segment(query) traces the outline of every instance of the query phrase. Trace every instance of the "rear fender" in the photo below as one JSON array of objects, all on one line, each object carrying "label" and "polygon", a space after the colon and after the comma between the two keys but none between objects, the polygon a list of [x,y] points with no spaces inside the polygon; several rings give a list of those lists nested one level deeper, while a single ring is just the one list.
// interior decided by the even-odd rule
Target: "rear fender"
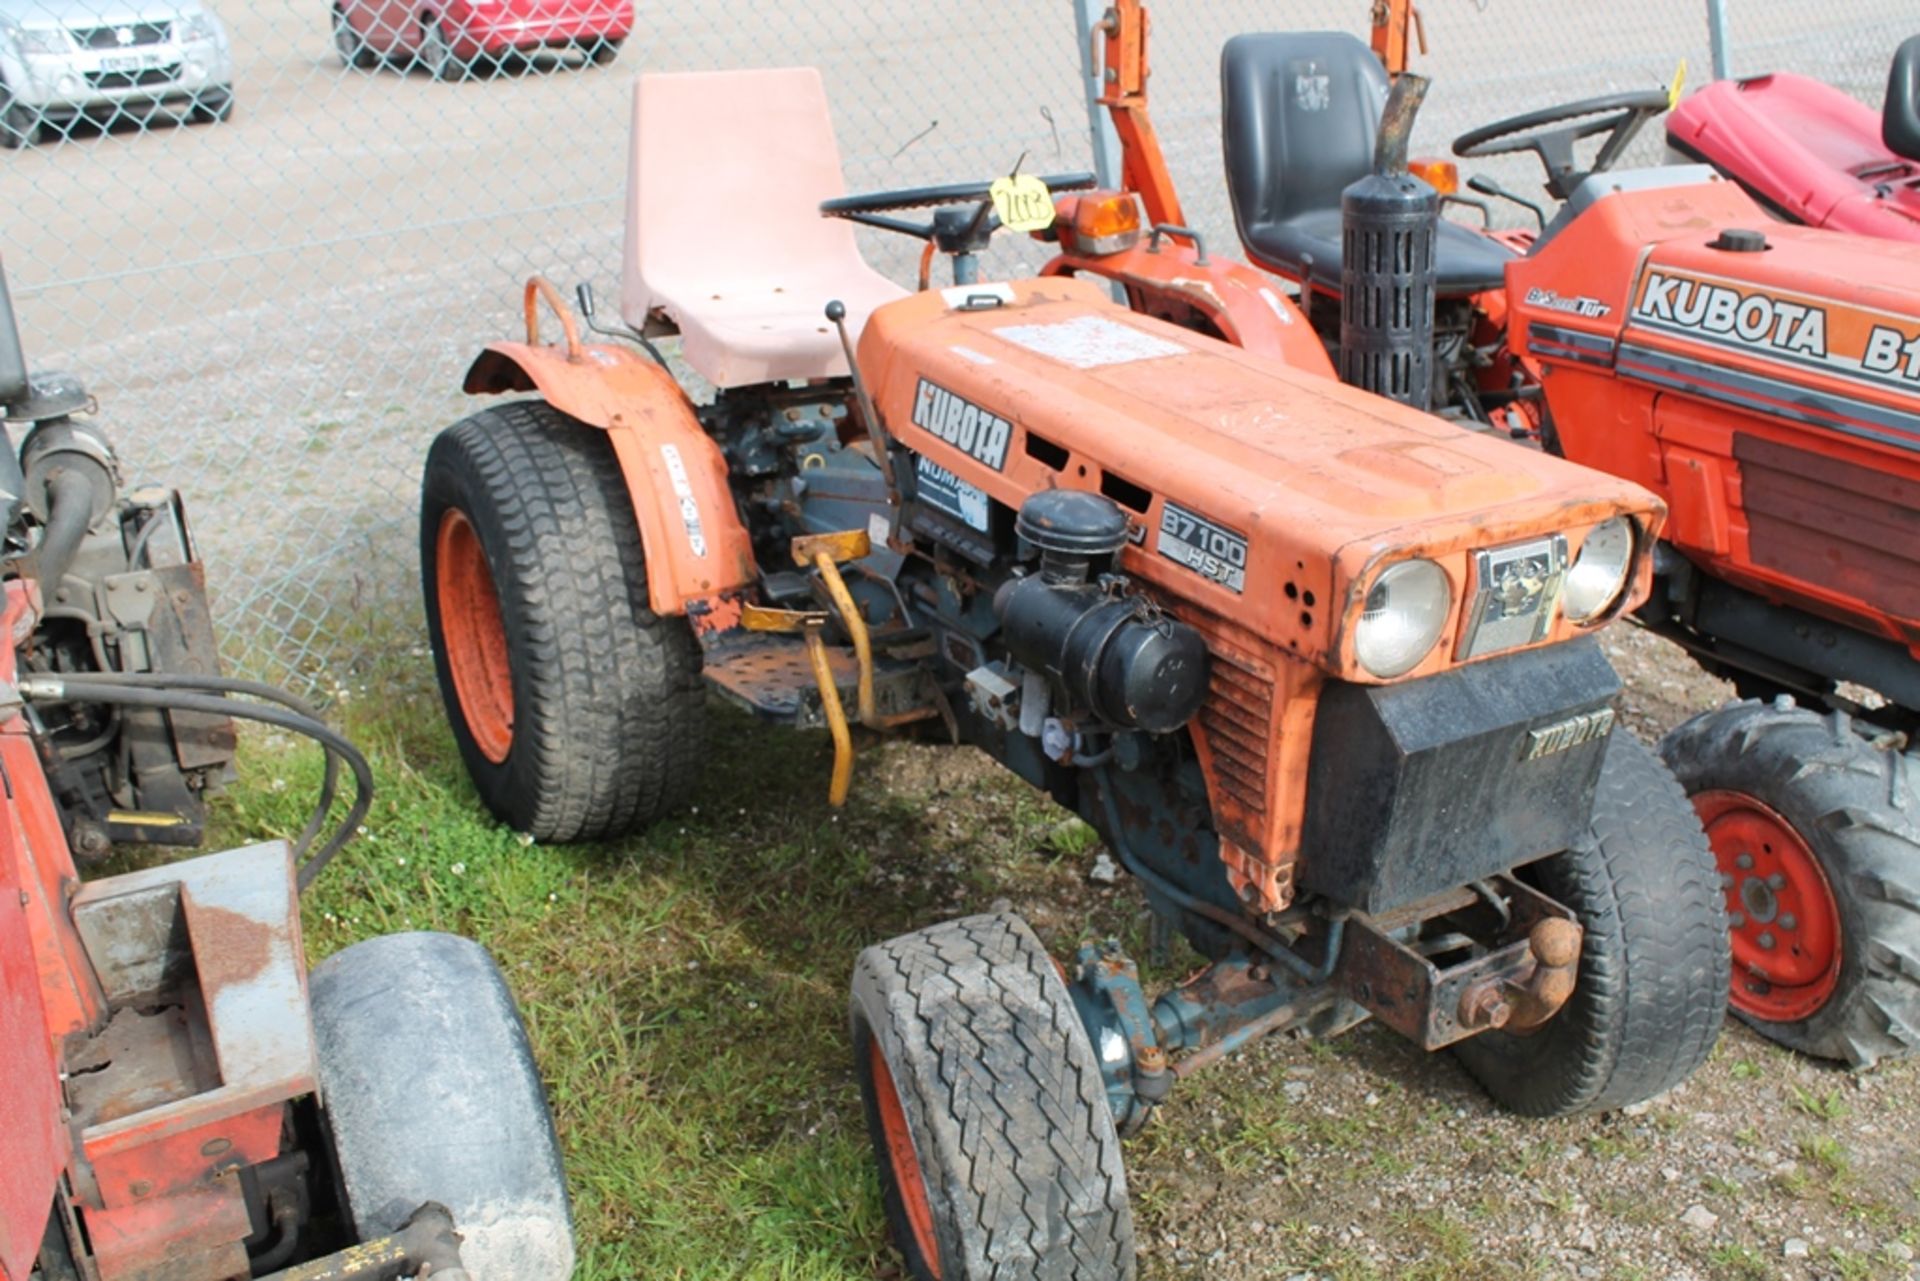
[{"label": "rear fender", "polygon": [[1130,309],[1202,332],[1207,332],[1244,349],[1281,360],[1293,368],[1332,379],[1337,377],[1323,343],[1277,278],[1234,259],[1201,255],[1194,246],[1163,235],[1155,248],[1150,240],[1113,254],[1097,255],[1065,252],[1048,263],[1040,274],[1100,277],[1120,284],[1126,291]]},{"label": "rear fender", "polygon": [[628,487],[646,556],[650,607],[661,615],[705,614],[712,599],[748,586],[758,577],[750,540],[733,502],[725,459],[717,444],[703,431],[687,397],[669,373],[654,362],[622,348],[596,344],[547,345],[505,341],[487,346],[467,372],[463,390],[474,395],[535,391],[562,413],[608,433]]}]

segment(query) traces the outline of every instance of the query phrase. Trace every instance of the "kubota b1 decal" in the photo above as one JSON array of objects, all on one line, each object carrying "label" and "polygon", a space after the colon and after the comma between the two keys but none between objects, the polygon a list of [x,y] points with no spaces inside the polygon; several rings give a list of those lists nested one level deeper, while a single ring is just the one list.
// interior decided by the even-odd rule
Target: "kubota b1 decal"
[{"label": "kubota b1 decal", "polygon": [[[1654,267],[1645,273],[1631,308],[1631,325],[1617,349],[1616,368],[1624,375],[1766,416],[1800,422],[1910,450],[1920,450],[1920,416],[1909,407],[1920,388],[1920,318],[1866,308],[1827,298],[1718,277]],[[1636,341],[1651,333],[1665,334],[1754,358],[1778,370],[1771,374]],[[1865,387],[1905,393],[1906,405],[1898,408],[1808,383],[1804,372],[1813,371]]]},{"label": "kubota b1 decal", "polygon": [[1631,313],[1634,325],[1907,393],[1920,389],[1920,318],[1873,310],[1818,296],[1755,286],[1747,282],[1655,268],[1645,273]]},{"label": "kubota b1 decal", "polygon": [[1009,421],[923,378],[917,385],[912,421],[918,426],[997,471],[1003,470],[1011,437],[1012,425]]}]

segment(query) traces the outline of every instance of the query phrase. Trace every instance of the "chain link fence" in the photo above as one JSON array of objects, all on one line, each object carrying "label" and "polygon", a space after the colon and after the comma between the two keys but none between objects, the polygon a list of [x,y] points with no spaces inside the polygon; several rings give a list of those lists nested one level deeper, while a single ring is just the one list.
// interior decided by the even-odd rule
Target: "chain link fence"
[{"label": "chain link fence", "polygon": [[[377,655],[420,644],[413,527],[419,462],[434,432],[470,409],[457,384],[478,345],[516,329],[519,282],[536,271],[560,283],[595,282],[610,303],[618,280],[630,86],[636,71],[814,64],[826,75],[850,191],[989,177],[1023,157],[1028,173],[1092,167],[1075,0],[1016,0],[988,5],[720,0],[632,7],[622,0],[339,0],[254,0],[0,0],[0,140],[30,144],[0,153],[0,245],[31,359],[85,377],[133,481],[160,480],[182,487],[192,503],[231,662],[248,673],[322,691]],[[1668,83],[1684,56],[1697,83],[1712,65],[1703,0],[1431,0],[1418,67],[1435,78],[1416,148],[1436,154],[1455,133],[1498,116],[1606,91]],[[1366,0],[1158,0],[1153,5],[1153,112],[1191,217],[1221,251],[1234,248],[1219,158],[1217,57],[1228,35],[1258,29],[1367,29]],[[1789,0],[1743,0],[1732,15],[1728,53],[1737,73],[1787,67],[1826,76],[1877,103],[1892,47],[1913,23],[1910,0],[1856,0],[1815,8]],[[494,26],[573,40],[570,48],[484,59],[461,34]],[[917,244],[864,232],[870,262],[909,281]],[[987,269],[1006,275],[1038,268],[1045,246],[1002,236]],[[44,117],[37,104],[84,99],[89,118]],[[1525,165],[1496,175],[1515,189],[1538,190]],[[1657,129],[1629,162],[1659,159]],[[135,102],[174,94],[157,112]]]}]

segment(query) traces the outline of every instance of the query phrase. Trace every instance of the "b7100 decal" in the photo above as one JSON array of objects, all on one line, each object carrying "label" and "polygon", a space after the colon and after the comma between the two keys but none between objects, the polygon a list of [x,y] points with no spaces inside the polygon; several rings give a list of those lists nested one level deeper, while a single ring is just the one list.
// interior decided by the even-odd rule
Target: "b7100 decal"
[{"label": "b7100 decal", "polygon": [[1244,536],[1215,523],[1172,502],[1166,502],[1163,507],[1157,544],[1158,553],[1238,593],[1243,593],[1248,555],[1248,542]]}]

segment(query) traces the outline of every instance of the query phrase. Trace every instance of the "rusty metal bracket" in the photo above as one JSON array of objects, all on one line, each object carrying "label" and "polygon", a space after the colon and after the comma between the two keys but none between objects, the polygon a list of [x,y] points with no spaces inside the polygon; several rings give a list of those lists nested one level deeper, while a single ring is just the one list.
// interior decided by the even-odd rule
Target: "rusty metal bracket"
[{"label": "rusty metal bracket", "polygon": [[264,1277],[260,1281],[390,1281],[409,1276],[436,1281],[474,1281],[458,1253],[461,1240],[448,1209],[430,1201],[417,1209],[398,1232]]},{"label": "rusty metal bracket", "polygon": [[1511,914],[1499,933],[1505,942],[1468,960],[1442,969],[1395,936],[1409,925],[1471,907],[1472,896],[1457,891],[1378,919],[1359,912],[1351,917],[1336,982],[1341,993],[1369,1010],[1377,1019],[1431,1051],[1491,1028],[1532,1028],[1552,1017],[1572,993],[1583,934],[1568,908],[1516,881],[1500,876],[1491,886]]}]

